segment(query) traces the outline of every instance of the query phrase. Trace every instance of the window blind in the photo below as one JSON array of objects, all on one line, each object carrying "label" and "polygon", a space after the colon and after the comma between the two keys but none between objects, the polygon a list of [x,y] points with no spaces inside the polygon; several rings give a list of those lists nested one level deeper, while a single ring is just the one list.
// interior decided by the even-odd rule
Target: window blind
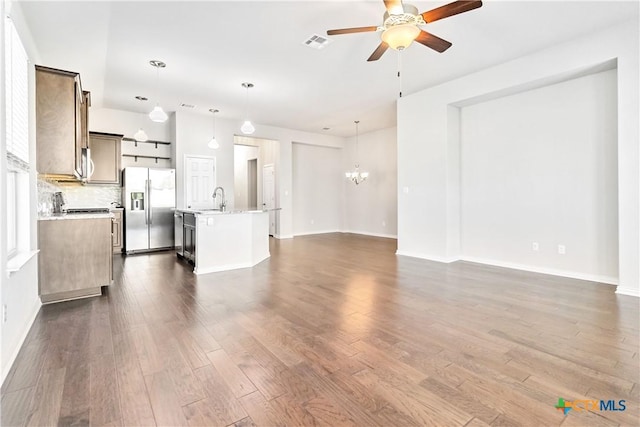
[{"label": "window blind", "polygon": [[5,66],[6,122],[6,142],[9,162],[14,166],[18,166],[22,169],[28,168],[29,156],[28,87],[29,72],[28,57],[14,26],[10,19],[5,20],[5,56],[4,60]]}]

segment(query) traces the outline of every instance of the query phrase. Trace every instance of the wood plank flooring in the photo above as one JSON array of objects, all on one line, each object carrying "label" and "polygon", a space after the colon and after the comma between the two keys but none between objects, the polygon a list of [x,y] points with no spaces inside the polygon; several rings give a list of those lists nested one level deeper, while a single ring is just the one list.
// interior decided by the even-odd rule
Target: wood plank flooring
[{"label": "wood plank flooring", "polygon": [[[613,286],[461,262],[448,265],[394,255],[395,240],[345,234],[326,234],[271,242],[272,258],[251,269],[196,276],[170,252],[115,258],[115,282],[102,297],[43,306],[2,388],[2,426],[65,426],[88,425],[148,426],[335,426],[638,425],[640,396],[638,343],[639,327],[638,298],[615,295]],[[581,399],[626,400],[626,411],[570,411],[566,416],[554,407],[560,397],[570,401]]]}]

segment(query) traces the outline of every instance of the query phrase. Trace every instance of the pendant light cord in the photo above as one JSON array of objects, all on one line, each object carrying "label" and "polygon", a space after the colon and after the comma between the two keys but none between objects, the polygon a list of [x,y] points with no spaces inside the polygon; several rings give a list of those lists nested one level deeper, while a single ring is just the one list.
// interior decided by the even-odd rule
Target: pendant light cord
[{"label": "pendant light cord", "polygon": [[249,86],[246,86],[245,89],[246,89],[245,102],[245,120],[249,120],[248,109],[248,98]]},{"label": "pendant light cord", "polygon": [[156,80],[156,89],[155,93],[156,101],[156,105],[159,105],[158,92],[159,94],[159,66],[155,66],[156,70],[156,75],[157,73]]},{"label": "pendant light cord", "polygon": [[359,125],[359,121],[356,120],[355,122],[356,126],[356,168],[359,168]]},{"label": "pendant light cord", "polygon": [[401,57],[402,53],[401,51],[398,51],[398,55],[397,68],[398,69],[397,74],[398,80],[399,94],[399,98],[403,97],[402,96],[402,75],[401,71],[402,65]]}]

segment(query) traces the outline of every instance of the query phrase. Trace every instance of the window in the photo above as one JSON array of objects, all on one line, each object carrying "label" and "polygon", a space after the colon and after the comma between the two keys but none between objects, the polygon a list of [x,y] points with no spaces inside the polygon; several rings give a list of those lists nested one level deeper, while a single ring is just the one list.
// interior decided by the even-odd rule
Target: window
[{"label": "window", "polygon": [[28,58],[11,19],[5,18],[5,54],[3,60],[5,72],[5,115],[7,170],[6,178],[7,188],[6,218],[7,224],[7,252],[9,259],[13,258],[21,252],[30,251],[29,210],[29,111],[28,107],[29,103],[29,67]]}]

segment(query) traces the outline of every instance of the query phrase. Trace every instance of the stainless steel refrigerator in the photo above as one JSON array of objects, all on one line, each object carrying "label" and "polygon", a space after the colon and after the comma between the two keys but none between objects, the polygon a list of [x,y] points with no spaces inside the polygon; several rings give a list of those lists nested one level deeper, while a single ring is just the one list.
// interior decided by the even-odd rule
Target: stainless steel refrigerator
[{"label": "stainless steel refrigerator", "polygon": [[174,249],[174,235],[175,187],[175,169],[161,168],[126,167],[123,172],[123,205],[125,209],[125,250],[126,254],[164,249]]}]

